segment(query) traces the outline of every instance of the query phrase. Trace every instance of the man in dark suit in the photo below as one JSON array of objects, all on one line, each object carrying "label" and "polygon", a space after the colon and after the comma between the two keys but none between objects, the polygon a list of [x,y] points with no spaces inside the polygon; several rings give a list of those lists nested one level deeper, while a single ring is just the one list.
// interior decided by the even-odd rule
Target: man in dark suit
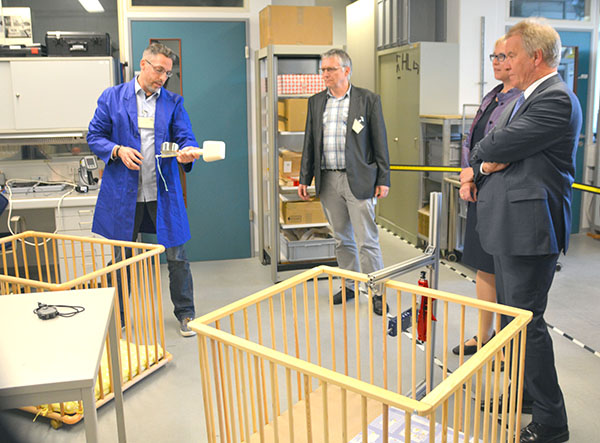
[{"label": "man in dark suit", "polygon": [[527,19],[512,27],[507,34],[506,49],[511,77],[516,87],[524,91],[513,109],[508,108],[493,131],[474,148],[471,159],[479,173],[475,179],[478,188],[477,227],[483,248],[494,257],[498,302],[532,311],[533,319],[527,330],[523,405],[532,407],[532,422],[521,430],[520,442],[563,442],[569,439],[566,410],[555,367],[552,342],[543,316],[559,253],[567,251],[571,222],[571,201],[575,167],[575,157],[582,121],[582,112],[577,98],[556,73],[561,51],[560,37],[553,28],[539,21]]},{"label": "man in dark suit", "polygon": [[[308,110],[298,192],[303,201],[310,198],[307,188],[315,177],[316,194],[320,199],[328,220],[333,229],[336,242],[336,256],[340,268],[360,272],[369,273],[383,268],[383,264],[374,212],[376,200],[387,196],[390,183],[390,171],[386,132],[379,95],[350,84],[352,68],[351,59],[345,51],[332,49],[321,56],[321,72],[327,89],[311,97],[308,102]],[[373,296],[373,311],[380,316],[383,311],[381,293]],[[345,291],[346,299],[354,298],[354,290],[349,281]],[[334,304],[342,303],[342,290],[334,296]]]}]

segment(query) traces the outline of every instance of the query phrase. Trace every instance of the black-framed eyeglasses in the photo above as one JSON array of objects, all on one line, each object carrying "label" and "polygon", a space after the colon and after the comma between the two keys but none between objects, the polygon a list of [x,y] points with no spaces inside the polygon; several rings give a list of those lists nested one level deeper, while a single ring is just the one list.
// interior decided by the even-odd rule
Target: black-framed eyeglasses
[{"label": "black-framed eyeglasses", "polygon": [[490,61],[493,62],[495,58],[498,62],[504,62],[507,56],[505,55],[507,54],[501,53],[498,54],[490,54],[489,57]]},{"label": "black-framed eyeglasses", "polygon": [[155,67],[149,60],[145,59],[144,59],[153,69],[157,74],[162,75],[164,74],[165,75],[169,78],[173,75],[173,72],[171,71],[165,71],[164,68],[160,67]]}]

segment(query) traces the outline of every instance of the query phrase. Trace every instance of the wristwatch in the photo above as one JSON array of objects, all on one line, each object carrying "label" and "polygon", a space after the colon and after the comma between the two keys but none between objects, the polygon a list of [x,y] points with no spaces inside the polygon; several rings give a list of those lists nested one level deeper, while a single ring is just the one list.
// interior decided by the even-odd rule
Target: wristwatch
[{"label": "wristwatch", "polygon": [[115,150],[114,157],[115,161],[118,157],[119,158],[118,154],[121,147],[121,145],[117,145],[117,146]]}]

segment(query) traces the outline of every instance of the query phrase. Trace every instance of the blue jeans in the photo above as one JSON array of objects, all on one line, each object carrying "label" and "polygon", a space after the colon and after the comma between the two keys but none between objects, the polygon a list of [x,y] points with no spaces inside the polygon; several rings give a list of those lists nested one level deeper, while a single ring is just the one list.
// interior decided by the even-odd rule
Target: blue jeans
[{"label": "blue jeans", "polygon": [[[186,318],[195,318],[193,283],[192,276],[184,245],[174,246],[166,249],[166,255],[169,274],[169,286],[171,299],[174,306],[174,315],[180,321]],[[156,225],[157,203],[156,201],[149,202],[137,202],[132,242],[136,240],[144,217],[149,216],[154,226]],[[117,272],[117,288],[119,297],[122,327],[124,324],[124,315],[121,285],[121,272]],[[115,249],[115,262],[121,261],[121,248]],[[125,250],[126,259],[131,257],[131,249],[127,248]],[[109,273],[109,287],[111,284],[111,277]],[[127,277],[129,281],[129,271]]]}]

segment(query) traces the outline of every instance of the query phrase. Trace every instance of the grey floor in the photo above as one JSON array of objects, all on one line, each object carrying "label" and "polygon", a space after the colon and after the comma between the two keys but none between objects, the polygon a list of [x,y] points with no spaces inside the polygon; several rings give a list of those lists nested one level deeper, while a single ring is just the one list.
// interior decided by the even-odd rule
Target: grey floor
[{"label": "grey floor", "polygon": [[[554,344],[560,381],[566,400],[572,442],[600,442],[600,352],[595,354],[582,346],[600,351],[600,266],[600,242],[582,234],[572,236],[568,255],[560,258],[562,270],[557,273],[550,295],[546,319],[553,326],[551,334]],[[206,438],[196,339],[180,337],[169,298],[165,297],[166,338],[168,351],[173,355],[173,361],[125,392],[125,415],[128,442],[205,442]],[[226,261],[193,263],[197,315],[201,315],[271,285],[269,268],[262,266],[257,258]],[[33,415],[16,410],[0,412],[1,423],[22,442],[84,442],[84,422],[54,430],[47,419],[40,417],[33,423]],[[474,296],[473,272],[459,264],[445,263],[441,266],[439,288],[455,293]],[[381,241],[385,264],[390,265],[420,254],[419,250],[386,231],[381,231]],[[98,409],[100,442],[117,442],[114,406],[112,402]],[[417,282],[417,272],[399,278],[411,283]],[[168,295],[168,279],[163,268],[163,293]],[[0,429],[0,442],[7,441]],[[531,418],[524,415],[525,424]]]}]

